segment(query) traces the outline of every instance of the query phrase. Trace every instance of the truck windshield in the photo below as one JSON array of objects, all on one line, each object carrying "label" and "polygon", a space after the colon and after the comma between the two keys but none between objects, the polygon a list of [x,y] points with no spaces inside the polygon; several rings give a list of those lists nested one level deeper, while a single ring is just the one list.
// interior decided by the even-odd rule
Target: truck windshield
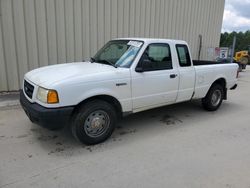
[{"label": "truck windshield", "polygon": [[115,67],[123,67],[127,68],[131,66],[132,63],[143,44],[143,42],[142,41],[130,40],[113,40],[104,45],[104,47],[99,50],[96,55],[92,58],[91,59],[92,62],[107,64],[109,64]]}]

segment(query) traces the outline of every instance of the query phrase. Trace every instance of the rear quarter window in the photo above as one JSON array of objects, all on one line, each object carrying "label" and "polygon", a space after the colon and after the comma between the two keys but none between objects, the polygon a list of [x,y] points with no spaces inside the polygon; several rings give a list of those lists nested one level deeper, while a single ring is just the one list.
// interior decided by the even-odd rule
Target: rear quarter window
[{"label": "rear quarter window", "polygon": [[188,49],[189,48],[185,45],[181,44],[176,44],[176,48],[179,62],[179,64],[182,68],[183,67],[191,66],[191,61]]}]

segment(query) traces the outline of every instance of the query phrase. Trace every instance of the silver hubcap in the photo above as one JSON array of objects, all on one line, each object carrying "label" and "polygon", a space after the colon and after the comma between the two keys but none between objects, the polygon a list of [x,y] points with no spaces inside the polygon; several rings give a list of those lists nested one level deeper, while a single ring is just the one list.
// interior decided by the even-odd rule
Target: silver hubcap
[{"label": "silver hubcap", "polygon": [[84,125],[84,129],[87,135],[91,137],[98,137],[104,134],[108,128],[110,124],[110,119],[108,115],[105,111],[101,110],[99,110],[92,112],[86,119]]},{"label": "silver hubcap", "polygon": [[213,94],[212,93],[212,97],[211,102],[213,106],[217,106],[220,102],[222,95],[220,90],[215,90]]}]

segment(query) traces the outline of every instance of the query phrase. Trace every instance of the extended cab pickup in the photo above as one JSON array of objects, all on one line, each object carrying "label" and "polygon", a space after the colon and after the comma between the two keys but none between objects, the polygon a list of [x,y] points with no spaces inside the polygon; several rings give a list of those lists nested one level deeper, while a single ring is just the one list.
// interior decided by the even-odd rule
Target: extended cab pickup
[{"label": "extended cab pickup", "polygon": [[193,99],[202,99],[202,103],[205,109],[212,111],[217,110],[221,104],[223,99],[227,99],[227,89],[236,89],[237,73],[238,65],[233,63],[227,63],[227,64],[203,61],[192,61],[186,41],[161,39],[127,38],[110,40],[104,47],[100,49],[97,53],[90,61],[55,65],[39,68],[29,72],[24,76],[23,89],[20,93],[20,101],[23,108],[31,121],[48,128],[52,129],[56,129],[68,124],[71,126],[72,133],[77,139],[86,144],[94,144],[99,143],[107,139],[112,133],[115,127],[117,119],[122,116],[165,105],[187,101]]}]

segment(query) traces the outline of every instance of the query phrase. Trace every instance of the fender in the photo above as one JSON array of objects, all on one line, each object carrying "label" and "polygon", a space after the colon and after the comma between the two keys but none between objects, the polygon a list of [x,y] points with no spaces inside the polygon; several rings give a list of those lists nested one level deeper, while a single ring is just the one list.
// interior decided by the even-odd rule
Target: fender
[{"label": "fender", "polygon": [[79,97],[77,100],[79,102],[75,105],[77,105],[86,100],[92,97],[103,95],[106,95],[114,98],[120,103],[122,112],[125,112],[132,111],[132,99],[130,98],[124,99],[120,99],[118,95],[113,91],[111,89],[99,88],[97,89],[95,89],[85,92],[81,95]]},{"label": "fender", "polygon": [[210,89],[214,83],[219,82],[221,81],[219,80],[224,80],[225,85],[224,89],[224,93],[225,93],[224,99],[227,99],[227,83],[225,77],[221,76],[221,78],[219,74],[216,78],[215,80],[214,78],[214,80],[209,88],[206,92],[207,95],[207,93]]}]

